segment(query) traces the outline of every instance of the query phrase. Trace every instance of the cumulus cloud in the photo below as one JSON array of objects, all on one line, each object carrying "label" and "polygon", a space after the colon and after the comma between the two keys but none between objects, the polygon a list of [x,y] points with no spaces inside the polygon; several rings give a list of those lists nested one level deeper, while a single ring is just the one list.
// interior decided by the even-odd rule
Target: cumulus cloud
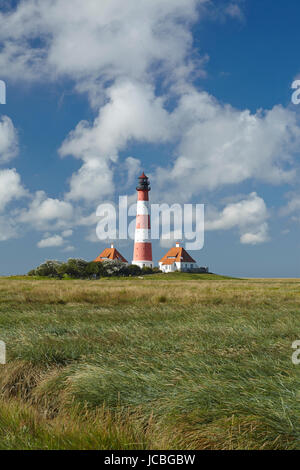
[{"label": "cumulus cloud", "polygon": [[70,180],[70,191],[66,195],[66,199],[77,201],[82,199],[89,202],[99,199],[100,200],[106,196],[112,195],[114,191],[113,172],[108,163],[103,159],[102,161],[95,158],[85,162],[77,172],[73,174]]},{"label": "cumulus cloud", "polygon": [[[196,197],[204,192],[254,179],[273,184],[293,182],[296,175],[296,156],[300,142],[300,129],[294,112],[281,106],[265,111],[238,110],[219,102],[207,93],[198,91],[191,85],[194,74],[202,63],[195,57],[191,26],[199,18],[200,6],[213,3],[205,0],[114,0],[71,0],[26,0],[18,3],[16,7],[0,13],[0,66],[3,76],[15,80],[56,80],[60,78],[70,78],[78,92],[87,92],[91,103],[97,111],[97,116],[93,123],[81,121],[62,143],[59,154],[63,157],[70,155],[82,161],[82,166],[69,180],[70,187],[63,200],[49,198],[42,190],[35,194],[28,208],[19,212],[18,220],[40,230],[64,230],[74,225],[72,201],[83,201],[87,205],[111,196],[115,192],[114,173],[119,163],[119,155],[129,144],[137,142],[152,144],[171,143],[174,149],[172,164],[163,164],[154,172],[152,184],[156,185],[162,198],[180,202]],[[268,238],[267,214],[263,200],[254,193],[244,200],[228,206],[211,221],[211,230],[239,229],[242,243],[260,243]],[[0,161],[7,161],[17,154],[17,135],[9,117],[0,120]],[[242,19],[242,12],[238,0],[224,2],[224,15]],[[129,157],[120,165],[127,173],[130,182],[139,168],[139,160]],[[0,208],[23,193],[20,184],[10,195],[0,189]],[[79,215],[76,225],[90,225],[95,217]],[[163,193],[166,181],[173,181],[167,192]],[[245,209],[248,214],[247,222],[242,222]],[[56,235],[63,240],[65,235]]]},{"label": "cumulus cloud", "polygon": [[259,226],[255,232],[250,232],[242,234],[240,240],[242,244],[249,244],[254,245],[266,242],[269,238],[268,233],[268,223],[264,223],[260,226]]},{"label": "cumulus cloud", "polygon": [[5,241],[9,240],[13,238],[17,238],[18,236],[18,231],[15,220],[13,218],[6,215],[5,216],[1,215],[0,218],[0,241]]},{"label": "cumulus cloud", "polygon": [[[70,190],[66,197],[70,200],[90,202],[108,196],[114,192],[113,177],[118,155],[132,141],[149,143],[178,142],[173,167],[159,169],[157,175],[158,183],[162,184],[167,173],[172,178],[175,194],[183,198],[189,198],[205,189],[215,189],[224,185],[240,183],[250,178],[256,178],[273,183],[289,182],[296,174],[289,165],[299,144],[300,134],[294,113],[280,106],[252,114],[248,110],[240,111],[219,103],[207,93],[199,92],[188,85],[189,75],[198,62],[193,59],[191,24],[199,18],[199,7],[210,3],[203,0],[141,0],[137,4],[136,0],[104,0],[100,2],[73,0],[72,4],[64,0],[29,0],[19,4],[16,9],[0,14],[0,41],[4,42],[0,54],[0,66],[10,78],[55,79],[60,76],[68,76],[73,79],[78,90],[87,91],[100,109],[94,123],[80,122],[60,148],[61,156],[70,155],[83,161],[83,166],[70,178]],[[165,102],[168,96],[158,97],[153,84],[155,77],[172,77],[175,94],[179,94],[179,103],[173,112],[167,112]],[[228,15],[236,17],[241,15],[240,1],[229,1],[224,4],[223,11]],[[95,101],[95,96],[100,93],[101,97]]]},{"label": "cumulus cloud", "polygon": [[0,69],[11,78],[21,77],[29,80],[54,79],[58,76],[68,76],[76,80],[78,87],[93,92],[97,84],[125,76],[140,80],[152,73],[150,65],[158,72],[169,70],[175,71],[184,65],[192,44],[192,36],[188,25],[197,20],[199,11],[197,7],[206,4],[207,0],[129,0],[101,0],[101,2],[93,0],[71,0],[27,0],[8,12],[0,13],[0,40],[4,41],[0,56]]},{"label": "cumulus cloud", "polygon": [[174,230],[164,234],[164,239],[161,235],[160,240],[160,246],[163,248],[169,248],[173,246],[175,246],[176,242],[181,242],[183,238],[183,234],[182,230]]},{"label": "cumulus cloud", "polygon": [[287,196],[289,200],[287,204],[280,210],[280,215],[285,216],[300,212],[300,195],[296,193],[289,193]]},{"label": "cumulus cloud", "polygon": [[[113,165],[117,160],[119,151],[125,148],[129,141],[150,142],[166,142],[171,136],[171,129],[168,122],[168,112],[164,109],[162,98],[156,97],[153,87],[147,84],[135,83],[126,80],[114,85],[107,90],[108,103],[100,109],[99,115],[91,126],[85,121],[80,122],[75,130],[71,132],[60,148],[61,156],[71,155],[77,158],[82,159],[84,163],[77,173],[73,174],[70,183],[70,191],[66,198],[73,200],[85,199],[89,202],[114,193],[113,174]],[[126,165],[137,165],[136,161],[128,159]]]},{"label": "cumulus cloud", "polygon": [[285,195],[285,196],[287,200],[287,203],[279,209],[279,216],[284,217],[289,217],[290,221],[292,222],[299,223],[300,221],[300,194],[297,192],[290,192]]},{"label": "cumulus cloud", "polygon": [[132,184],[136,179],[137,176],[141,170],[141,161],[137,159],[132,157],[128,157],[125,161],[125,165],[124,166],[127,171],[127,184],[128,186]]},{"label": "cumulus cloud", "polygon": [[220,103],[210,95],[191,88],[182,95],[177,106],[171,112],[166,110],[164,100],[156,96],[152,86],[125,81],[112,86],[107,92],[109,101],[100,111],[99,115],[91,127],[86,123],[80,123],[64,142],[60,151],[62,156],[70,154],[85,161],[80,170],[72,176],[70,191],[67,197],[74,200],[84,199],[91,201],[114,193],[113,173],[118,153],[132,141],[151,143],[177,142],[175,150],[176,158],[171,168],[161,167],[157,169],[154,180],[159,188],[163,191],[166,179],[172,179],[172,188],[167,187],[170,199],[187,200],[207,189],[212,190],[227,185],[238,184],[253,178],[273,184],[280,184],[290,182],[296,177],[295,159],[300,143],[300,131],[296,113],[281,106],[277,106],[267,111],[260,110],[253,114],[247,110],[241,111]]},{"label": "cumulus cloud", "polygon": [[234,203],[228,204],[220,213],[211,211],[205,223],[205,230],[211,231],[214,230],[229,230],[234,228],[238,228],[240,235],[240,240],[242,244],[256,244],[265,242],[268,238],[268,225],[266,221],[268,218],[268,211],[264,200],[254,192],[244,199]]},{"label": "cumulus cloud", "polygon": [[5,163],[14,158],[18,153],[18,138],[16,130],[10,118],[6,116],[2,116],[0,119],[0,163]]},{"label": "cumulus cloud", "polygon": [[173,189],[172,196],[187,199],[200,193],[203,189],[214,190],[222,186],[237,184],[252,178],[274,184],[284,183],[292,181],[296,175],[294,165],[300,142],[300,128],[297,121],[296,113],[281,106],[276,106],[267,112],[261,110],[254,114],[247,110],[241,111],[220,103],[209,94],[192,89],[181,97],[178,107],[173,112],[171,118],[172,124],[180,137],[180,141],[176,151],[178,155],[171,168],[158,168],[155,178],[162,189],[167,178],[171,179]]},{"label": "cumulus cloud", "polygon": [[47,238],[45,238],[38,242],[37,246],[40,248],[59,247],[63,245],[65,241],[64,240],[62,236],[58,235],[54,235]]},{"label": "cumulus cloud", "polygon": [[69,229],[70,230],[66,230],[62,232],[62,236],[65,237],[71,237],[73,234],[73,230]]},{"label": "cumulus cloud", "polygon": [[59,247],[63,247],[64,245],[63,251],[67,251],[66,252],[74,250],[75,248],[69,244],[70,245],[64,246],[67,242],[66,238],[70,238],[73,234],[73,230],[71,229],[67,229],[69,230],[65,230],[60,234],[62,235],[54,234],[56,235],[51,235],[48,233],[44,234],[44,238],[36,245],[40,248]]},{"label": "cumulus cloud", "polygon": [[242,10],[240,4],[239,6],[238,0],[234,2],[230,2],[228,6],[225,7],[224,11],[225,15],[227,15],[233,18],[235,18],[241,21],[244,20],[244,14]]},{"label": "cumulus cloud", "polygon": [[26,191],[22,185],[20,176],[15,169],[7,169],[3,170],[0,170],[0,211],[3,211],[8,204],[12,201],[23,197],[27,195]]},{"label": "cumulus cloud", "polygon": [[63,250],[65,252],[70,252],[75,250],[75,247],[71,245],[66,246]]},{"label": "cumulus cloud", "polygon": [[100,109],[99,115],[91,127],[86,121],[80,122],[74,131],[70,134],[61,147],[60,152],[62,156],[71,155],[82,160],[88,161],[97,157],[103,158],[109,158],[115,161],[117,155],[120,150],[124,149],[127,143],[132,140],[146,142],[166,142],[170,137],[169,115],[163,107],[163,98],[155,96],[154,88],[150,85],[125,80],[112,86],[106,92],[108,103]]},{"label": "cumulus cloud", "polygon": [[38,230],[53,229],[59,227],[63,227],[72,223],[72,219],[74,212],[72,205],[68,202],[59,200],[59,199],[48,198],[44,191],[38,191],[34,196],[28,208],[22,210],[18,216],[18,221],[24,223],[28,223]]}]

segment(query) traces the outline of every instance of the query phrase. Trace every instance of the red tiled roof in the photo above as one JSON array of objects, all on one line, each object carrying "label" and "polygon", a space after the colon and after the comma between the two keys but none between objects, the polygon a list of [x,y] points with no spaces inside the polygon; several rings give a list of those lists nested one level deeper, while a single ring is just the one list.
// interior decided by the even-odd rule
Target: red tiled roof
[{"label": "red tiled roof", "polygon": [[108,260],[117,260],[125,263],[129,263],[128,262],[119,252],[116,248],[107,248],[103,250],[103,252],[93,261],[96,262],[102,262]]},{"label": "red tiled roof", "polygon": [[175,262],[179,262],[196,263],[196,262],[187,252],[183,247],[172,247],[159,262],[165,265],[171,265],[175,263]]}]

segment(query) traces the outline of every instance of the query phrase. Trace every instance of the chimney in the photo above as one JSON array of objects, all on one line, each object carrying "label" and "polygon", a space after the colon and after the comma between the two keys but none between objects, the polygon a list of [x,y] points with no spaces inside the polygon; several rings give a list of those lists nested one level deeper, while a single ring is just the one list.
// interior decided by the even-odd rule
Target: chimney
[{"label": "chimney", "polygon": [[111,244],[111,249],[115,248],[114,247],[114,244]]},{"label": "chimney", "polygon": [[179,246],[180,248],[180,243],[178,241],[176,244],[177,249]]}]

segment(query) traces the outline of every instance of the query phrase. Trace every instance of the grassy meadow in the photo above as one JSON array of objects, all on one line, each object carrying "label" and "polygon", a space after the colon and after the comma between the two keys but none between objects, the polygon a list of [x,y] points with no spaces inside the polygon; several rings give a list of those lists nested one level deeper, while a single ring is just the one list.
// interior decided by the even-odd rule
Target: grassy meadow
[{"label": "grassy meadow", "polygon": [[134,279],[105,279],[97,281],[44,280],[21,278],[0,278],[0,339],[7,343],[8,363],[0,366],[0,449],[300,449],[300,367],[291,364],[292,342],[300,338],[300,280],[233,280],[210,275],[157,275]]}]

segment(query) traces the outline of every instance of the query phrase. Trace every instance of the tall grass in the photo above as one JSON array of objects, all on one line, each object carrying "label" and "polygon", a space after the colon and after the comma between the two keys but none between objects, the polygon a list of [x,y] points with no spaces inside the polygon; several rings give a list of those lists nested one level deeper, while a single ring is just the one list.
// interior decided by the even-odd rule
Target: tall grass
[{"label": "tall grass", "polygon": [[291,363],[291,343],[300,336],[300,280],[246,281],[148,280],[74,281],[0,280],[0,338],[7,342],[8,364],[0,368],[0,441],[5,448],[51,448],[156,449],[160,448],[213,449],[298,449],[300,440],[299,369]]}]

